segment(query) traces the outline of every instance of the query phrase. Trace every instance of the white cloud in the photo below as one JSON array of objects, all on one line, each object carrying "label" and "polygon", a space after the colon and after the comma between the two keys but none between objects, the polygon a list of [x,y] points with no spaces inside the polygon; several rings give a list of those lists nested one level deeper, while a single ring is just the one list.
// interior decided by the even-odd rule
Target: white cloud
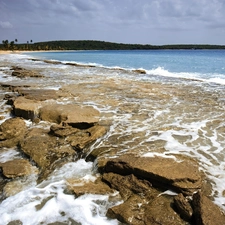
[{"label": "white cloud", "polygon": [[6,21],[0,21],[0,27],[4,29],[8,29],[13,28],[13,26],[10,22]]}]

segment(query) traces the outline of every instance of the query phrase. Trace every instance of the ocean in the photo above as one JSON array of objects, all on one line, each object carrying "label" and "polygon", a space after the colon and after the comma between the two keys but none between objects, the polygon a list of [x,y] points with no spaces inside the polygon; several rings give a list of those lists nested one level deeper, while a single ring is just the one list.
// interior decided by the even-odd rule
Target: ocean
[{"label": "ocean", "polygon": [[[91,146],[90,151],[97,148],[106,149],[104,156],[113,157],[127,153],[132,153],[148,157],[156,156],[173,157],[180,155],[191,157],[199,163],[199,169],[205,173],[212,187],[213,191],[211,195],[215,203],[225,210],[225,71],[225,50],[158,50],[144,51],[135,50],[133,51],[72,51],[50,52],[35,52],[19,54],[0,55],[0,83],[12,83],[32,85],[37,88],[70,90],[72,94],[70,98],[57,100],[61,104],[73,103],[93,106],[101,112],[101,123],[110,126],[107,134]],[[86,194],[77,198],[64,192],[66,184],[66,179],[75,178],[82,184],[97,177],[95,162],[86,162],[84,158],[75,162],[71,162],[53,172],[49,179],[39,184],[35,181],[38,177],[32,176],[28,179],[18,181],[23,188],[21,192],[4,200],[0,205],[0,225],[6,224],[14,220],[20,220],[24,225],[49,224],[55,221],[70,224],[121,224],[116,220],[110,220],[105,215],[108,208],[120,202],[110,202],[110,196]],[[10,65],[20,66],[29,69],[37,69],[45,78],[31,78],[21,79],[10,76]],[[0,162],[21,157],[21,153],[15,148],[0,151]],[[5,118],[0,121],[2,122],[11,116],[7,111],[7,107],[2,101],[0,112]],[[49,124],[42,123],[35,125],[30,121],[26,121],[28,127],[39,126],[49,127]],[[60,64],[45,63],[41,60],[61,61]],[[41,203],[48,199],[41,209],[37,211],[35,206]],[[65,63],[72,63],[80,66],[72,66]],[[4,91],[0,89],[0,95],[5,95]],[[70,88],[78,85],[74,90]],[[30,60],[35,58],[41,61]]]}]

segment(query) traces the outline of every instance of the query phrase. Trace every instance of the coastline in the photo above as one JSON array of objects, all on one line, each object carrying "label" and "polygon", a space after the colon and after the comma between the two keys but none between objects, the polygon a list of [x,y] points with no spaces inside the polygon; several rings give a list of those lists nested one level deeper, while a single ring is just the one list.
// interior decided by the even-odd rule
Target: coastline
[{"label": "coastline", "polygon": [[[158,161],[159,156],[166,156],[160,162],[156,161],[156,165],[166,165],[165,161],[171,167],[171,158],[179,154],[180,146],[177,152],[174,143],[188,143],[191,150],[200,150],[190,141],[199,133],[195,133],[196,128],[202,130],[211,137],[210,132],[212,128],[215,130],[220,128],[219,124],[223,124],[223,118],[214,116],[212,120],[206,122],[211,116],[210,111],[216,111],[220,114],[219,109],[223,114],[223,109],[218,108],[218,104],[217,100],[224,94],[215,97],[215,92],[206,93],[199,87],[188,85],[179,85],[137,81],[130,79],[123,79],[118,85],[118,77],[112,76],[115,71],[100,68],[103,73],[96,77],[96,68],[78,67],[74,64],[70,64],[66,69],[58,70],[54,67],[54,64],[50,67],[43,66],[38,68],[31,63],[32,68],[24,69],[22,59],[17,65],[23,69],[14,68],[14,75],[16,74],[18,79],[17,83],[11,82],[7,82],[9,86],[7,90],[4,84],[3,91],[13,89],[16,94],[17,100],[15,98],[13,103],[17,110],[24,111],[21,104],[27,103],[31,108],[36,107],[32,112],[34,116],[32,131],[44,124],[39,117],[40,104],[44,104],[46,98],[52,102],[59,101],[66,106],[58,109],[59,112],[68,108],[70,104],[87,105],[94,105],[101,113],[101,125],[110,126],[111,130],[107,131],[107,135],[102,138],[101,145],[96,144],[93,151],[88,156],[91,161],[104,156],[104,153],[107,160],[109,155],[114,156],[123,152],[126,158],[120,158],[121,162],[133,166],[138,158],[129,158],[127,153],[140,154],[140,149],[147,166],[154,162],[147,162],[155,157]],[[199,174],[194,173],[199,170],[194,165],[194,171],[187,172],[187,168],[191,168],[194,162],[193,151],[188,158],[183,152],[182,157],[178,160],[191,163],[185,166],[185,171],[187,175],[194,174],[194,178],[188,178],[184,180],[194,180],[198,189],[202,179]],[[55,125],[51,125],[51,131],[55,133],[54,141],[58,144],[55,146],[60,146],[63,144],[56,142],[59,135],[64,137],[66,133],[58,133],[64,131],[68,132],[68,140],[73,138],[74,127]],[[50,143],[52,136],[48,140],[43,126],[42,133],[30,133],[22,138],[28,142],[38,137],[40,141],[36,145],[32,144],[30,149],[36,149],[33,147],[45,142]],[[48,175],[49,161],[46,161],[46,165],[39,161],[34,157],[38,166]],[[58,169],[61,169],[61,156],[57,151],[56,158],[52,158]],[[188,113],[183,119],[181,124],[174,124],[177,118],[180,117],[181,111]],[[46,86],[51,87],[55,87],[54,80],[57,80],[57,85],[62,87],[57,92],[47,89]],[[87,134],[91,137],[95,136],[92,130],[87,130],[86,134],[82,129],[82,139]],[[206,137],[198,136],[198,143],[205,144]],[[104,163],[101,159],[99,164],[100,172],[105,170]],[[165,149],[165,140],[163,140],[163,133],[168,141],[169,149]],[[116,214],[116,207],[109,210],[108,216],[113,217],[114,209]],[[143,181],[138,179],[140,174],[135,174],[135,184]],[[114,160],[106,161],[111,165],[118,165],[118,162]],[[64,153],[74,155],[74,149],[69,149]],[[184,169],[172,168],[177,174],[180,169],[183,177]],[[159,211],[166,212],[170,210],[168,202],[168,209],[164,208],[157,209]],[[56,112],[58,105],[53,105],[50,111]],[[106,181],[111,179],[106,172],[103,176]],[[189,134],[185,125],[191,124],[191,129]],[[122,180],[128,179],[117,174],[115,177]],[[59,115],[58,118],[70,118],[65,114]],[[204,163],[205,171],[210,171],[206,163]],[[77,147],[77,140],[73,140],[72,145]],[[128,201],[120,207],[125,207],[131,203]],[[201,117],[203,125],[198,127],[199,121]],[[171,132],[172,142],[167,138]],[[211,192],[210,188],[204,186],[202,190],[206,189]],[[137,166],[142,165],[143,161],[138,161]],[[124,191],[119,189],[121,185],[120,183],[118,188],[122,195]],[[77,193],[80,191],[73,187],[73,191]],[[194,111],[198,118],[191,116]],[[21,51],[16,53],[32,52],[34,51]],[[110,106],[110,111],[107,111],[105,106]],[[154,208],[157,204],[157,198],[155,198]],[[157,112],[163,112],[154,118]],[[24,145],[23,148],[25,152],[28,147]],[[44,159],[49,159],[49,155],[45,155]],[[131,196],[133,196],[132,190],[128,190]],[[72,207],[76,199],[70,202]],[[89,192],[91,193],[93,186],[90,186]],[[53,68],[55,73],[50,77]],[[75,166],[79,161],[71,163]],[[78,150],[81,151],[82,141]],[[4,54],[14,54],[9,51]],[[141,190],[147,197],[147,192]],[[14,96],[11,92],[12,102]],[[37,72],[42,72],[39,77]],[[67,80],[62,82],[62,77]],[[64,157],[67,161],[71,158]],[[39,179],[45,179],[40,175]],[[109,78],[105,79],[107,73]],[[161,166],[157,171],[162,170]],[[178,187],[175,182],[175,189]],[[163,199],[166,206],[166,199]],[[66,101],[62,99],[66,96]],[[176,101],[180,101],[178,106]],[[195,103],[200,110],[195,107]],[[201,162],[205,162],[204,157]],[[172,161],[172,166],[176,163]],[[151,188],[147,186],[147,191]],[[174,201],[172,196],[170,201]],[[41,75],[47,75],[45,78]],[[70,212],[65,211],[67,215]],[[140,186],[146,185],[141,183]],[[33,80],[29,84],[29,80]],[[19,94],[21,98],[18,99]],[[153,116],[148,113],[151,112]],[[168,151],[172,152],[170,155]]]}]

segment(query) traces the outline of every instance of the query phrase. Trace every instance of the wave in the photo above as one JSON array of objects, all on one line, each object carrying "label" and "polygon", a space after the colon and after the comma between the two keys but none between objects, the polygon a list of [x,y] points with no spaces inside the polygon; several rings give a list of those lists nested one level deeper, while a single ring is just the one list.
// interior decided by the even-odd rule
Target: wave
[{"label": "wave", "polygon": [[43,59],[43,55],[39,58],[38,59],[37,55],[32,55],[36,58],[33,58],[29,53],[28,55],[24,54],[15,54],[14,56],[21,59],[27,57],[28,60],[41,61],[42,61],[46,63],[59,64],[71,66],[89,67],[102,68],[102,69],[117,70],[121,72],[129,72],[127,73],[134,72],[142,75],[146,78],[150,78],[150,76],[166,77],[171,78],[175,78],[188,80],[200,82],[217,84],[221,85],[225,85],[225,74],[208,73],[190,72],[176,72],[168,70],[163,67],[159,66],[155,68],[150,69],[142,68],[137,68],[126,66],[123,67],[119,66],[107,66],[103,64],[99,63],[84,62],[72,61],[49,59]]}]

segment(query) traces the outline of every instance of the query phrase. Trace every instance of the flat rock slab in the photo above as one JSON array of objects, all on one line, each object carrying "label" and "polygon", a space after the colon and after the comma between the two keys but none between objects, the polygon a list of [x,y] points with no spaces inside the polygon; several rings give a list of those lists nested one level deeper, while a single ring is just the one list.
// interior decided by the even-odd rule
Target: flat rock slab
[{"label": "flat rock slab", "polygon": [[83,129],[88,128],[89,124],[91,126],[95,124],[99,121],[99,117],[100,115],[99,111],[90,106],[69,105],[51,104],[53,105],[47,105],[40,109],[40,119],[51,122],[60,124],[61,123],[67,124],[72,126],[75,127],[82,128],[84,125]]},{"label": "flat rock slab", "polygon": [[13,73],[12,71],[12,76],[15,76],[19,78],[32,77],[45,77],[42,75],[38,72],[34,70],[28,70],[23,68],[17,67],[12,67]]},{"label": "flat rock slab", "polygon": [[66,95],[59,91],[50,89],[28,89],[20,88],[16,91],[18,91],[19,95],[23,96],[27,99],[35,100],[39,101],[43,101],[51,99],[55,100],[61,97],[63,97]]},{"label": "flat rock slab", "polygon": [[167,187],[172,188],[177,191],[180,191],[187,194],[191,194],[196,191],[200,189],[202,185],[202,181],[201,174],[196,163],[190,160],[180,161],[176,161],[172,158],[152,157],[138,157],[132,154],[128,154],[116,158],[99,160],[99,166],[100,170],[107,172],[111,172],[120,174],[125,175],[133,174],[139,178],[143,178],[162,187]]},{"label": "flat rock slab", "polygon": [[29,119],[33,120],[34,118],[38,117],[39,113],[39,109],[41,106],[42,105],[40,101],[32,100],[28,99],[24,97],[20,96],[21,97],[16,98],[13,104],[14,110],[14,112],[15,116],[22,117],[25,119]]},{"label": "flat rock slab", "polygon": [[38,172],[37,168],[31,165],[28,160],[22,159],[17,159],[3,163],[0,163],[0,166],[2,169],[4,176],[8,178],[14,178],[22,176],[27,176],[33,174],[31,173],[36,173]]}]

